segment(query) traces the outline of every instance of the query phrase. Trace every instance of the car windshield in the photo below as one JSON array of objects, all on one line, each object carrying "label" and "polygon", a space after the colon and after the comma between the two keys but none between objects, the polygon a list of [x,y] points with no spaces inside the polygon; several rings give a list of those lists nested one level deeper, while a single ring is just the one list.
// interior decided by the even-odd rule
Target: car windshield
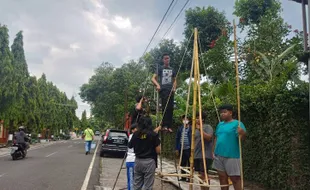
[{"label": "car windshield", "polygon": [[126,137],[127,139],[127,134],[122,132],[110,132],[109,136],[110,135],[112,137]]}]

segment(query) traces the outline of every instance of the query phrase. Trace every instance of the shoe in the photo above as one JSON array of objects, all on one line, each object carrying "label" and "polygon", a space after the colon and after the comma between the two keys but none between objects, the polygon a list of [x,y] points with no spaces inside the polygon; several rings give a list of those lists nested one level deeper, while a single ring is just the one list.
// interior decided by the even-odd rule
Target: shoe
[{"label": "shoe", "polygon": [[188,180],[186,178],[182,178],[177,181],[184,181],[184,182]]},{"label": "shoe", "polygon": [[168,132],[172,133],[174,131],[170,128],[168,128]]},{"label": "shoe", "polygon": [[85,154],[88,155],[89,152],[87,150]]}]

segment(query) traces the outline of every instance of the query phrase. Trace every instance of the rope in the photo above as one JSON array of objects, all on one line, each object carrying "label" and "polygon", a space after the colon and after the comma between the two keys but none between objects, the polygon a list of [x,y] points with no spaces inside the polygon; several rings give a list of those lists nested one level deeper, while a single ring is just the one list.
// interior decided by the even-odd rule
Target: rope
[{"label": "rope", "polygon": [[[200,51],[200,56],[202,60],[205,73],[206,74],[207,72],[203,56],[202,51],[201,40],[200,42],[199,33],[198,36],[198,41],[200,48],[201,46]],[[220,122],[220,118],[219,114],[217,110],[216,104],[213,94],[213,90],[210,91],[211,98],[213,102],[216,114],[217,114],[218,121]],[[214,85],[213,89],[214,89],[217,83],[217,81]]]},{"label": "rope", "polygon": [[[193,69],[194,59],[192,59],[192,63],[190,75],[189,85],[188,86],[187,101],[186,106],[185,119],[187,119],[189,104],[190,93],[191,89],[192,77],[193,73]],[[182,166],[181,165],[183,153],[184,145],[184,139],[185,134],[186,133],[182,132],[182,140],[181,145],[180,158],[178,167]],[[186,128],[183,128],[183,132],[185,129]]]}]

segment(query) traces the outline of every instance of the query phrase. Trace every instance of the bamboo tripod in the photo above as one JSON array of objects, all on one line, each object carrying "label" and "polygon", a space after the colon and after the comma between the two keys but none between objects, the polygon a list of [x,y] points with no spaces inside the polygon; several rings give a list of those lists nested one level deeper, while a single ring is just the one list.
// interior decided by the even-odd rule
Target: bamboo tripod
[{"label": "bamboo tripod", "polygon": [[[190,81],[188,93],[188,100],[189,100],[190,87],[193,73],[194,73],[193,94],[192,123],[193,128],[192,131],[191,150],[190,163],[190,167],[181,167],[179,163],[179,169],[185,172],[187,174],[178,174],[180,173],[172,174],[168,174],[162,173],[162,169],[159,174],[161,177],[166,176],[185,177],[190,178],[189,189],[193,190],[193,186],[218,187],[225,187],[230,186],[230,184],[222,185],[210,185],[209,183],[206,166],[206,160],[207,159],[203,159],[203,165],[205,176],[206,176],[204,180],[200,179],[198,175],[194,173],[194,161],[195,139],[195,132],[194,128],[196,125],[197,100],[198,98],[198,102],[199,122],[202,127],[202,107],[201,98],[200,79],[200,75],[198,53],[198,31],[195,27],[194,34],[194,43],[193,56],[192,67],[190,75]],[[236,33],[236,28],[235,21],[233,21],[234,29],[234,42],[235,64],[236,76],[237,96],[238,118],[239,123],[238,124],[238,128],[240,128],[240,122],[241,118],[240,109],[240,101],[239,82],[238,59],[238,55]],[[241,189],[243,190],[244,188],[242,157],[242,150],[241,137],[239,136],[240,164]],[[204,128],[200,127],[200,132],[202,147],[202,154],[203,158],[205,158],[205,151],[203,133],[203,129]],[[182,158],[182,154],[184,139],[183,135],[182,139],[181,160]],[[187,119],[188,104],[189,104],[187,100],[186,115]],[[194,179],[199,182],[200,183],[194,183]]]},{"label": "bamboo tripod", "polygon": [[[198,31],[195,27],[194,34],[194,41],[193,60],[192,65],[191,76],[194,75],[193,88],[193,97],[192,120],[192,126],[197,126],[196,123],[197,104],[198,102],[199,122],[200,126],[202,126],[202,104],[201,100],[200,77],[199,63],[198,48]],[[191,148],[190,167],[183,167],[179,166],[179,169],[185,172],[185,174],[180,174],[178,173],[174,174],[166,173],[162,173],[162,169],[159,173],[159,176],[164,177],[162,176],[166,176],[183,177],[190,178],[189,189],[192,190],[194,185],[197,186],[215,187],[219,187],[230,186],[228,185],[210,185],[208,179],[206,165],[207,167],[206,159],[203,159],[203,163],[204,173],[206,174],[206,178],[203,180],[199,178],[199,175],[194,173],[194,161],[195,139],[195,131],[194,127],[193,127],[191,136],[192,136],[191,144]],[[200,127],[200,131],[202,150],[202,154],[203,158],[206,158],[204,142],[203,133],[203,129],[204,128]],[[184,141],[182,136],[182,148]],[[195,184],[194,179],[199,182]],[[188,97],[189,99],[189,94]],[[182,155],[182,150],[181,153]]]}]

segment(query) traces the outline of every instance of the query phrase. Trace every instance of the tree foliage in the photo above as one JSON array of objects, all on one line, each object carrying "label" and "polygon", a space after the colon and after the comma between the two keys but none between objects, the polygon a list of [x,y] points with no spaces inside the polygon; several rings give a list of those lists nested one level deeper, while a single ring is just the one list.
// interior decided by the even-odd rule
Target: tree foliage
[{"label": "tree foliage", "polygon": [[28,67],[25,56],[23,44],[23,33],[18,31],[10,50],[9,45],[8,27],[0,25],[0,91],[0,119],[4,120],[5,126],[8,126],[10,132],[16,131],[19,125],[25,125],[28,132],[39,133],[43,130],[50,130],[51,134],[58,135],[61,128],[65,133],[72,129],[74,125],[78,125],[78,119],[75,114],[75,110],[77,109],[77,103],[73,97],[70,100],[63,91],[62,93],[52,82],[48,82],[44,73],[40,79],[29,75]]}]

